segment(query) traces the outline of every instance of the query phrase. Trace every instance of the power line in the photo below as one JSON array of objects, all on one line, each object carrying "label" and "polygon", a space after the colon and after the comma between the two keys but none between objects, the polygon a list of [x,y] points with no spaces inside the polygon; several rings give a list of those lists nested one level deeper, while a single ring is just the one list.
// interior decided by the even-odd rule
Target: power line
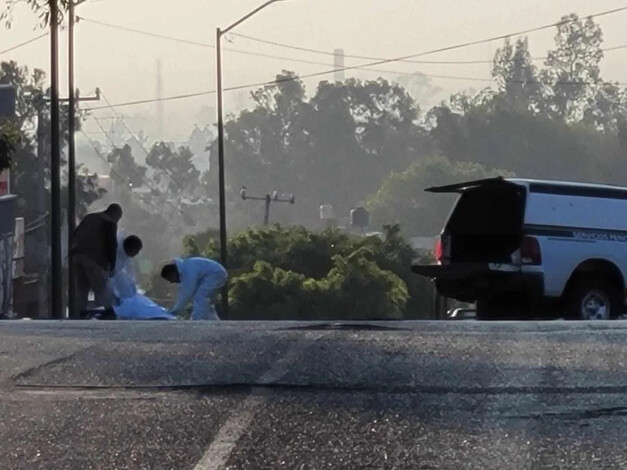
[{"label": "power line", "polygon": [[[167,97],[136,100],[113,104],[113,106],[118,107],[131,106],[145,104],[149,104],[161,101],[171,101],[184,99],[203,96],[209,95],[215,93],[215,90],[198,92],[186,94],[176,95]],[[104,109],[108,109],[110,106],[95,106],[88,109],[92,111]]]},{"label": "power line", "polygon": [[[335,56],[335,53],[324,50],[316,49],[277,42],[255,37],[233,32],[227,34],[234,36],[261,43],[289,49],[328,56]],[[488,63],[492,61],[486,60],[475,60],[463,61],[427,61],[403,60],[402,62],[416,64],[463,64]],[[378,57],[349,54],[344,54],[344,57],[353,59],[364,60],[385,60],[384,58]]]},{"label": "power line", "polygon": [[[92,116],[101,130],[114,148],[116,147],[114,142],[109,133],[107,133],[97,117],[94,115]],[[144,177],[141,181],[154,193],[160,193],[153,185],[149,184],[148,180]],[[174,209],[178,211],[182,214],[186,214],[180,207],[165,199],[165,202],[171,205]],[[117,171],[116,173],[122,180],[126,180],[127,178],[122,177]],[[109,165],[112,170],[113,170],[113,166]],[[87,108],[88,112],[92,108]]]},{"label": "power line", "polygon": [[[106,165],[110,169],[111,173],[115,174],[122,182],[128,179],[121,175],[113,166],[108,160],[107,158],[103,156],[99,148],[95,144],[93,140],[89,137],[85,131],[81,128],[80,130],[83,135],[90,145],[96,154]],[[140,199],[145,202],[151,206],[153,201],[146,199],[146,196],[139,193],[135,193],[126,186],[122,186],[127,189],[131,195]]]},{"label": "power line", "polygon": [[[321,75],[327,75],[331,72],[325,71],[309,74],[282,78],[271,81],[253,83],[225,88],[223,91],[235,91],[260,87],[265,86],[271,86],[287,82],[320,76]],[[199,92],[158,98],[138,100],[122,102],[111,105],[118,108],[122,107],[153,103],[161,101],[172,101],[215,94],[216,90],[210,90]],[[581,81],[560,81],[553,83],[547,83],[540,81],[514,80],[510,80],[506,83],[511,83],[547,85],[553,86],[558,85],[575,85],[586,86],[593,85],[596,83]],[[439,75],[411,74],[410,75],[424,76],[428,78],[436,78],[488,82],[492,83],[496,80],[492,78],[466,77]],[[109,106],[96,106],[88,109],[92,111],[100,110],[109,108]],[[622,81],[618,85],[626,85]],[[339,71],[344,69],[336,69]]]},{"label": "power line", "polygon": [[[163,35],[135,29],[81,17],[82,21],[93,23],[98,25],[120,30],[162,39],[207,48],[216,49],[213,44],[191,41],[176,37]],[[239,49],[225,47],[223,50],[234,53],[257,57],[308,64],[328,66],[330,63],[283,56]],[[381,73],[389,73],[403,75],[409,72],[378,70]],[[363,69],[366,70],[374,70],[372,69]]]},{"label": "power line", "polygon": [[[394,58],[379,60],[365,64],[362,64],[358,67],[368,67],[386,64],[392,62],[398,62],[423,56],[430,55],[487,43],[499,40],[503,40],[512,36],[521,36],[526,34],[560,26],[573,21],[569,19],[559,21],[559,22],[518,31],[504,35],[500,35],[478,40],[470,41],[458,44],[438,48],[414,54],[407,55]],[[587,17],[596,17],[609,15],[627,10],[627,6],[590,15]],[[349,66],[328,71],[320,72],[316,74],[310,74],[310,77],[329,74],[339,71],[353,70],[357,66]]]},{"label": "power line", "polygon": [[[415,73],[376,69],[372,69],[371,67],[395,61],[420,63],[420,61],[412,61],[411,58],[455,49],[497,40],[554,27],[571,22],[571,18],[554,23],[508,34],[471,42],[459,44],[395,59],[386,59],[363,56],[349,56],[360,59],[377,60],[372,63],[350,66],[299,76],[298,79],[315,77],[347,70],[366,70],[371,72],[401,75],[415,75]],[[204,47],[215,48],[214,45],[143,31],[81,17],[82,20],[108,27],[119,29],[158,38]],[[216,91],[212,90],[155,99],[137,100],[117,104],[116,106],[127,106],[145,104],[157,102],[177,100],[213,94]],[[319,62],[247,51],[236,49],[224,48],[229,51],[243,54],[304,63],[326,65]],[[485,82],[492,82],[493,78],[470,77],[443,75],[430,75],[422,74],[428,78]],[[270,85],[281,82],[274,81],[231,87],[223,91],[231,91]],[[627,6],[590,15],[590,17],[599,17],[627,10]],[[287,45],[270,41],[260,40],[271,44],[319,53],[324,51]],[[450,63],[458,62],[463,63],[486,63],[492,61],[446,61]],[[232,34],[254,40],[258,38],[232,33]],[[587,83],[569,83],[563,82],[559,84],[567,85],[572,84],[587,85]],[[614,50],[627,47],[626,45],[607,49]],[[332,54],[325,51],[324,54]],[[97,107],[91,109],[103,109]]]},{"label": "power line", "polygon": [[[136,135],[135,135],[115,108],[101,91],[101,96],[105,102],[109,107],[114,114],[119,117],[119,121],[130,135],[140,147],[148,159],[150,153],[146,149],[143,144]],[[172,180],[180,190],[185,190],[185,188],[174,176],[171,172],[167,172]],[[178,210],[181,210],[179,202]]]},{"label": "power line", "polygon": [[[215,45],[141,30],[104,22],[83,17],[79,17],[81,20],[102,26],[147,36],[201,47],[215,49]],[[316,65],[329,65],[325,62],[310,60],[232,48],[223,48],[227,51],[244,55]],[[333,52],[287,44],[232,32],[228,34],[249,40],[280,47],[328,56],[334,56]],[[494,61],[489,59],[477,60],[419,60],[405,59],[398,62],[425,65],[459,65],[488,64]],[[381,73],[401,75],[412,75],[414,73],[379,69],[371,69],[369,64],[353,66],[351,68]],[[389,59],[379,57],[345,54],[345,57],[360,60],[385,61]],[[472,77],[455,77],[439,75],[430,78],[435,78],[459,80],[487,81],[487,79]],[[627,44],[602,49],[601,51],[608,52],[627,48]],[[591,16],[601,16],[619,12],[624,9],[616,9],[599,13]],[[545,26],[538,28],[549,28],[570,22],[573,20],[565,20]],[[548,56],[540,56],[529,59],[535,61],[546,60]],[[503,38],[519,34],[518,32],[505,36],[498,37]],[[485,41],[496,40],[491,38]]]},{"label": "power line", "polygon": [[[339,71],[343,71],[359,69],[381,65],[392,62],[401,62],[418,57],[440,53],[504,39],[514,36],[518,36],[559,26],[574,21],[569,18],[558,22],[506,34],[483,39],[466,42],[399,57],[378,60],[370,63],[331,69],[313,73],[264,82],[255,83],[225,88],[224,91],[233,91],[274,85],[288,81],[299,80],[333,74]],[[161,101],[170,101],[214,94],[216,90],[212,90],[154,99],[149,99],[130,101],[116,104],[117,107],[145,104]],[[613,14],[627,10],[627,6],[592,14],[587,17],[598,17]],[[441,76],[437,78],[446,78],[482,81],[494,81],[490,78],[479,78]],[[587,82],[558,82],[554,85],[591,85]],[[91,110],[103,109],[105,107],[95,107]],[[616,46],[621,49],[624,46]],[[522,83],[533,83],[520,81]]]},{"label": "power line", "polygon": [[47,36],[48,36],[48,32],[42,34],[23,42],[2,51],[0,51],[0,55],[2,55],[13,51],[27,45],[37,41]]},{"label": "power line", "polygon": [[[146,157],[149,157],[149,153],[146,149],[143,144],[139,139],[128,126],[123,118],[117,111],[101,91],[101,95],[106,104],[108,105],[112,112],[116,115],[123,126],[130,135],[137,143],[140,147],[144,153]],[[166,173],[179,189],[184,191],[185,187],[178,181],[170,171],[166,171]],[[182,208],[182,202],[180,198],[179,199],[178,205],[171,203],[170,204],[183,215],[188,215]],[[149,185],[146,179],[144,179],[144,183],[154,192],[156,191],[153,187]],[[104,133],[104,129],[101,126],[101,128]],[[97,120],[95,116],[93,117]]]},{"label": "power line", "polygon": [[622,45],[606,48],[602,48],[601,51],[605,52],[609,52],[613,51],[627,48],[627,44]]},{"label": "power line", "polygon": [[[170,36],[162,35],[125,27],[99,21],[83,18],[82,20],[111,28],[123,30],[158,38],[214,49],[214,45],[206,43],[200,43]],[[328,66],[330,63],[283,56],[231,48],[222,48],[226,51],[246,55],[273,59],[313,65],[319,65]],[[377,69],[356,66],[356,68],[372,72],[400,75],[414,75],[413,72],[400,71]],[[456,77],[440,75],[438,76],[433,76],[430,78],[438,78],[460,80],[466,80],[485,81],[490,79],[477,78],[475,77]],[[176,99],[180,99],[178,96]]]},{"label": "power line", "polygon": [[[365,67],[370,67],[390,62],[429,63],[429,61],[412,61],[417,57],[434,54],[500,40],[506,39],[512,36],[519,36],[560,26],[575,21],[570,18],[553,23],[506,34],[445,47],[415,54],[396,58],[380,58],[368,56],[346,55],[346,57],[364,60],[371,60],[376,62],[372,63],[346,67],[339,70],[350,70]],[[188,40],[126,27],[80,17],[81,20],[104,26],[157,38],[209,48],[215,48],[215,45]],[[314,53],[329,55],[333,55],[333,53],[270,41],[236,33],[228,33],[233,35],[281,47]],[[291,58],[229,48],[224,48],[228,51],[250,55],[286,60],[295,60]],[[627,6],[587,15],[587,18],[607,16],[627,10]],[[451,63],[487,63],[491,61],[442,61],[433,63]],[[607,50],[615,50],[626,46],[619,46]],[[533,60],[540,60],[543,58],[536,58]]]},{"label": "power line", "polygon": [[150,37],[161,39],[207,48],[215,48],[215,46],[211,44],[179,38],[145,31],[133,28],[113,24],[91,19],[81,16],[77,16],[77,21],[84,21],[102,26],[138,34]]},{"label": "power line", "polygon": [[[324,50],[309,48],[278,42],[268,40],[233,32],[228,34],[239,37],[252,41],[284,48],[313,53],[328,56],[335,56],[335,53]],[[424,65],[462,65],[485,64],[493,63],[493,59],[478,59],[476,60],[404,60],[399,62]],[[364,60],[386,60],[385,58],[359,55],[344,54],[344,57],[353,59]],[[627,44],[599,49],[604,52],[608,52],[617,50],[627,48]],[[547,60],[548,56],[536,56],[529,59],[533,61]]]}]

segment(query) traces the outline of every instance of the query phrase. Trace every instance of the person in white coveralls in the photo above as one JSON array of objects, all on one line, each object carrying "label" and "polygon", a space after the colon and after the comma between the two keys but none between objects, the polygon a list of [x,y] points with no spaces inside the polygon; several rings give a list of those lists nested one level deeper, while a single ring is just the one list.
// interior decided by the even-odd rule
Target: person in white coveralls
[{"label": "person in white coveralls", "polygon": [[114,308],[117,319],[126,320],[176,320],[174,316],[169,314],[164,308],[158,305],[139,292],[137,288],[134,265],[134,259],[144,246],[141,240],[137,235],[129,235],[123,230],[118,230],[118,247],[116,255],[116,265],[113,276],[110,280],[112,289],[118,301]]},{"label": "person in white coveralls", "polygon": [[176,303],[170,311],[171,314],[176,315],[182,311],[193,297],[193,310],[190,320],[220,320],[214,305],[215,294],[226,284],[228,278],[227,270],[219,263],[206,258],[196,257],[184,258],[177,258],[171,263],[167,264],[162,268],[161,277],[170,282],[180,284]]}]

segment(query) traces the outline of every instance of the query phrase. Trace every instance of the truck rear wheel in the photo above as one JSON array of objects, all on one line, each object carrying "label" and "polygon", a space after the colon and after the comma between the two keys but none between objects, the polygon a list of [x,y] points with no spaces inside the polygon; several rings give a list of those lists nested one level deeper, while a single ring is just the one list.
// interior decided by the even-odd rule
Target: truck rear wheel
[{"label": "truck rear wheel", "polygon": [[616,318],[621,314],[622,300],[620,289],[605,279],[600,277],[586,276],[574,279],[568,290],[565,303],[566,313],[569,317],[579,320],[607,320]]}]

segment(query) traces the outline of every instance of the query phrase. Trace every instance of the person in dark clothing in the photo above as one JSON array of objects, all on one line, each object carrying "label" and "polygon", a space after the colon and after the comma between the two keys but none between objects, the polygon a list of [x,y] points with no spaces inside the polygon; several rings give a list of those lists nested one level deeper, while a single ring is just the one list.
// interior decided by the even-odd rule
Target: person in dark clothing
[{"label": "person in dark clothing", "polygon": [[118,223],[122,217],[123,212],[120,204],[110,204],[105,211],[92,213],[85,216],[76,229],[72,237],[72,245],[69,253],[75,268],[74,282],[75,286],[75,303],[77,310],[81,316],[85,316],[88,302],[89,290],[93,291],[98,304],[104,306],[105,310],[101,318],[106,319],[115,319],[113,307],[115,300],[110,281],[115,272],[117,252],[117,239]]}]

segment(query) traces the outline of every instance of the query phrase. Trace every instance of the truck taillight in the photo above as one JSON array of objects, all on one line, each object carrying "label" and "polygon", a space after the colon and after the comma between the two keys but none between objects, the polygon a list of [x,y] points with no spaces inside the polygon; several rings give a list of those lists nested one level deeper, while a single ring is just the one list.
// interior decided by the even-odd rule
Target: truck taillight
[{"label": "truck taillight", "polygon": [[434,253],[436,261],[441,264],[444,255],[443,250],[442,238],[441,237],[437,237],[436,242],[434,249]]},{"label": "truck taillight", "polygon": [[542,259],[540,246],[538,240],[534,237],[529,236],[525,236],[523,239],[521,249],[521,260],[523,264],[530,265],[539,265],[542,263]]}]

